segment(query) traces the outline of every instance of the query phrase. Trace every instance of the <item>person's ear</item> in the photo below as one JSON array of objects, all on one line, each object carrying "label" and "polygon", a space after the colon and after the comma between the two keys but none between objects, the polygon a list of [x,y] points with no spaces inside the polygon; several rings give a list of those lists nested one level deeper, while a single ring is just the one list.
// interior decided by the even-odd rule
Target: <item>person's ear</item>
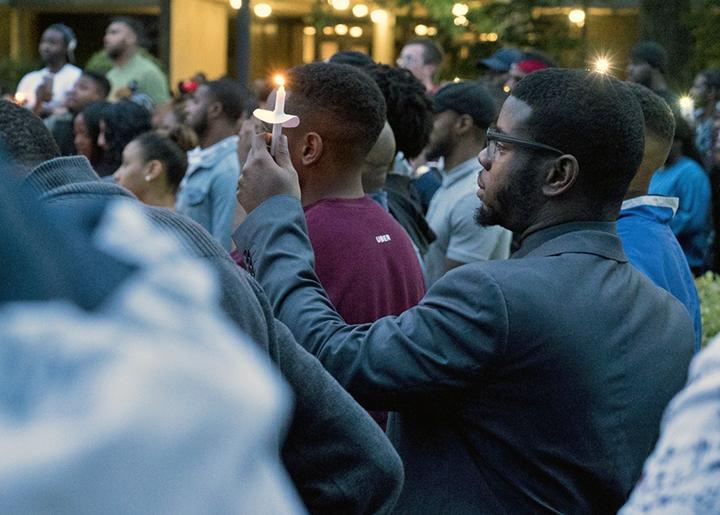
[{"label": "person's ear", "polygon": [[569,154],[565,154],[555,159],[546,174],[542,189],[545,196],[552,197],[558,196],[566,193],[571,190],[577,180],[579,173],[579,166],[575,157]]},{"label": "person's ear", "polygon": [[467,114],[461,114],[456,120],[454,125],[455,131],[457,135],[463,135],[473,130],[474,124],[473,120],[471,116]]},{"label": "person's ear", "polygon": [[308,166],[318,162],[323,153],[324,145],[322,138],[317,132],[307,132],[302,139],[301,160],[302,166]]},{"label": "person's ear", "polygon": [[145,182],[150,182],[158,178],[162,174],[163,170],[163,164],[158,160],[150,160],[146,165],[144,176]]},{"label": "person's ear", "polygon": [[217,101],[212,101],[208,103],[207,110],[207,115],[208,119],[216,119],[222,116],[223,111],[223,107],[221,102]]}]

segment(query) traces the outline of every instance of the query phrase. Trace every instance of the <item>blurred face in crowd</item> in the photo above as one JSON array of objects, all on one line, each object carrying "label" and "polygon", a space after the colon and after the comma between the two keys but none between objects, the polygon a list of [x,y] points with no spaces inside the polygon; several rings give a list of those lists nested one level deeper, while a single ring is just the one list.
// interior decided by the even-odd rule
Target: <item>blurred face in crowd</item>
[{"label": "blurred face in crowd", "polygon": [[55,29],[46,29],[42,36],[39,45],[39,54],[44,64],[52,64],[66,61],[67,44],[62,33]]},{"label": "blurred face in crowd", "polygon": [[652,83],[652,72],[653,68],[646,61],[630,61],[626,69],[626,80],[643,85],[647,87],[650,87]]},{"label": "blurred face in crowd", "polygon": [[122,163],[113,176],[116,182],[129,190],[142,200],[144,194],[148,187],[148,181],[146,178],[150,165],[144,158],[141,146],[135,141],[131,141],[125,148],[122,153]]},{"label": "blurred face in crowd", "polygon": [[453,127],[460,115],[453,110],[446,110],[435,114],[434,118],[433,129],[429,138],[428,148],[426,153],[427,159],[433,161],[443,157],[447,157],[453,149],[454,143]]},{"label": "blurred face in crowd", "polygon": [[90,102],[104,100],[104,95],[94,80],[87,76],[83,75],[76,82],[66,98],[65,105],[72,112],[81,112]]},{"label": "blurred face in crowd", "polygon": [[82,155],[92,162],[94,162],[95,155],[94,154],[94,145],[83,116],[82,114],[78,114],[75,118],[73,123],[74,137],[74,146],[79,155]]},{"label": "blurred face in crowd", "polygon": [[111,59],[115,59],[121,56],[128,49],[134,46],[137,42],[137,38],[135,34],[127,24],[120,22],[113,22],[107,27],[103,42],[105,51]]},{"label": "blurred face in crowd", "polygon": [[519,67],[517,63],[513,63],[507,75],[507,79],[503,87],[503,91],[506,93],[511,93],[521,79],[526,75]]},{"label": "blurred face in crowd", "polygon": [[186,102],[185,107],[186,124],[194,130],[199,135],[204,134],[207,129],[208,123],[208,107],[212,99],[212,94],[206,85],[201,85]]},{"label": "blurred face in crowd", "polygon": [[396,62],[399,67],[406,69],[422,82],[431,81],[436,70],[436,66],[425,63],[425,50],[423,46],[419,44],[410,44],[403,47]]},{"label": "blurred face in crowd", "polygon": [[690,91],[690,95],[692,96],[695,101],[696,105],[701,106],[707,104],[709,96],[711,92],[708,87],[707,80],[704,74],[699,74],[695,77],[693,85]]}]

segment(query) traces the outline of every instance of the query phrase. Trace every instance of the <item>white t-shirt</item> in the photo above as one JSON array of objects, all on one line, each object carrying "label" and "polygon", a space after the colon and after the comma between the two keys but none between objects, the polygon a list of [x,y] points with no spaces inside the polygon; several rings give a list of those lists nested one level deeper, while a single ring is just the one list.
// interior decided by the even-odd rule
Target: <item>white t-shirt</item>
[{"label": "white t-shirt", "polygon": [[49,71],[47,67],[27,74],[20,80],[16,92],[24,95],[27,100],[26,107],[31,109],[35,106],[36,100],[36,90],[42,83],[45,76],[53,77],[53,96],[51,102],[45,103],[45,108],[50,109],[62,105],[67,95],[81,75],[83,70],[67,62],[58,72],[54,74]]},{"label": "white t-shirt", "polygon": [[432,284],[446,272],[446,259],[463,263],[468,263],[486,260],[509,258],[512,233],[499,226],[482,227],[474,222],[474,212],[481,205],[477,195],[477,175],[480,169],[477,159],[473,157],[455,168],[448,173],[444,173],[442,184],[431,200],[426,217],[428,224],[435,234],[437,239],[429,246],[425,259],[429,283]]}]

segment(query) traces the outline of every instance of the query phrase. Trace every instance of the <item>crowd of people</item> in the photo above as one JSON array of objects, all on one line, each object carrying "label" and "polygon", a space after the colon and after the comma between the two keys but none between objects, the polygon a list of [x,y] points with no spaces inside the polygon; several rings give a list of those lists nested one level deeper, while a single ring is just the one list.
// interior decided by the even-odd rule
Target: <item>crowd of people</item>
[{"label": "crowd of people", "polygon": [[[22,78],[13,97],[0,102],[0,229],[3,235],[0,299],[1,366],[7,371],[0,400],[0,440],[7,442],[0,470],[0,511],[10,513],[532,513],[720,513],[720,338],[702,350],[702,318],[694,277],[720,267],[720,69],[698,73],[691,91],[696,109],[682,108],[667,79],[667,54],[658,43],[642,41],[631,50],[625,82],[600,72],[559,68],[543,51],[503,48],[478,63],[478,79],[439,83],[444,53],[431,38],[408,41],[392,68],[358,52],[339,52],[328,60],[289,68],[282,91],[261,80],[251,89],[226,76],[210,80],[200,72],[171,92],[162,70],[142,51],[143,27],[137,20],[120,16],[108,25],[103,46],[114,67],[104,74],[74,66],[75,33],[63,23],[46,27],[38,49],[46,67]],[[271,128],[251,114],[279,103],[300,122],[271,141]]]}]

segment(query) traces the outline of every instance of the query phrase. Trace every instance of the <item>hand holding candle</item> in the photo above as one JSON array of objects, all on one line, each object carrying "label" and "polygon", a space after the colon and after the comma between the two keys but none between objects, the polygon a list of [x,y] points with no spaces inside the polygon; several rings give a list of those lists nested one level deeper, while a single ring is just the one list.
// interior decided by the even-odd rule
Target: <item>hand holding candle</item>
[{"label": "hand holding candle", "polygon": [[280,139],[282,131],[282,127],[286,127],[290,128],[299,126],[299,117],[284,113],[286,93],[284,85],[284,78],[280,75],[276,75],[274,79],[278,88],[276,92],[275,105],[273,110],[257,109],[253,112],[254,116],[264,122],[272,124],[271,154],[274,158],[276,154],[277,143]]}]

